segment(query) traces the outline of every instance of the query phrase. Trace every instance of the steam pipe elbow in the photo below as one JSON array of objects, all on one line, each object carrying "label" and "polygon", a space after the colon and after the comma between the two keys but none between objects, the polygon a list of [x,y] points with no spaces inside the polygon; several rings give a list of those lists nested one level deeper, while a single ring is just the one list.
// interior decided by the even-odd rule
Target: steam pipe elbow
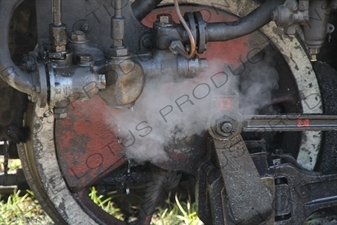
[{"label": "steam pipe elbow", "polygon": [[0,22],[1,20],[0,27],[0,78],[4,80],[7,84],[16,89],[27,94],[32,95],[33,93],[33,82],[32,75],[21,70],[15,65],[11,58],[8,43],[8,38],[10,23],[11,18],[13,13],[16,8],[23,0],[0,0]]},{"label": "steam pipe elbow", "polygon": [[252,12],[246,16],[234,22],[228,22],[208,23],[206,29],[206,39],[208,42],[225,41],[244,36],[253,32],[259,29],[268,23],[272,20],[272,14],[276,7],[280,5],[284,4],[285,0],[268,0]]},{"label": "steam pipe elbow", "polygon": [[136,18],[140,21],[148,15],[156,6],[160,4],[162,0],[137,0],[133,2],[131,6],[135,17]]}]

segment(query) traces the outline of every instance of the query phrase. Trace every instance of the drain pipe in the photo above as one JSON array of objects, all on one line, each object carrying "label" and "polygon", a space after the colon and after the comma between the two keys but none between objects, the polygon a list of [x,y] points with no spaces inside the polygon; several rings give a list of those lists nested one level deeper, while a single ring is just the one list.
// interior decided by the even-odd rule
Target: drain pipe
[{"label": "drain pipe", "polygon": [[0,61],[0,79],[2,78],[7,84],[16,89],[20,91],[29,95],[34,95],[33,86],[34,88],[32,75],[21,70],[15,65],[11,58],[8,43],[8,37],[11,18],[15,9],[23,0],[0,0]]}]

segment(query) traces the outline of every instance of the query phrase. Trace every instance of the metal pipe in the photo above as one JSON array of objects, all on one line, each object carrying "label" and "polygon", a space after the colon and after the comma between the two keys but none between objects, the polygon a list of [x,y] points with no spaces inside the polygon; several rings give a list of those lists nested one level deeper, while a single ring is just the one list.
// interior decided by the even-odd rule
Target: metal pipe
[{"label": "metal pipe", "polygon": [[226,22],[208,23],[206,29],[206,39],[208,42],[225,41],[240,37],[246,35],[255,31],[259,29],[272,20],[272,14],[276,7],[280,5],[284,4],[285,0],[268,0],[248,15],[234,22]]},{"label": "metal pipe", "polygon": [[115,17],[121,17],[122,15],[122,11],[121,13],[122,8],[122,4],[121,0],[115,0]]},{"label": "metal pipe", "polygon": [[52,5],[53,22],[54,25],[57,26],[61,26],[62,24],[62,0],[53,0]]},{"label": "metal pipe", "polygon": [[121,47],[123,46],[123,42],[125,30],[125,19],[122,15],[122,4],[121,0],[114,0],[114,6],[115,10],[114,15],[111,19],[111,36],[113,40],[113,47]]},{"label": "metal pipe", "polygon": [[162,0],[135,0],[137,1],[133,2],[131,6],[133,11],[134,16],[140,21],[144,18],[154,9],[159,5]]},{"label": "metal pipe", "polygon": [[8,37],[11,18],[13,13],[16,8],[23,0],[0,0],[0,60],[0,76],[7,84],[16,89],[27,94],[32,95],[33,93],[33,86],[34,88],[33,82],[32,75],[28,73],[21,71],[14,63],[11,58],[8,43]]},{"label": "metal pipe", "polygon": [[196,42],[191,30],[187,24],[180,11],[180,9],[179,5],[178,0],[174,0],[174,4],[177,15],[181,23],[185,29],[187,33],[189,40],[190,48],[191,48],[190,52],[186,57],[187,59],[191,59],[195,56],[196,52]]},{"label": "metal pipe", "polygon": [[305,42],[308,48],[311,57],[311,61],[317,61],[317,54],[319,54],[321,48],[325,41],[327,33],[327,27],[330,14],[331,6],[331,1],[327,0],[311,0],[309,3],[309,21],[303,26]]}]

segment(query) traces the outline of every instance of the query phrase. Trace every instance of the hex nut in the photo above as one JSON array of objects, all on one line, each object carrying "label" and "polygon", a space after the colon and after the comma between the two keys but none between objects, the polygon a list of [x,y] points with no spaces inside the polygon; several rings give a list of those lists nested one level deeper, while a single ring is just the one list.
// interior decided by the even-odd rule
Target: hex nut
[{"label": "hex nut", "polygon": [[74,31],[73,33],[72,31],[71,40],[75,42],[80,42],[87,41],[85,33],[82,31]]},{"label": "hex nut", "polygon": [[52,50],[54,50],[56,52],[64,51],[66,50],[67,38],[67,34],[66,27],[65,25],[59,26],[55,26],[51,24],[50,26],[49,33],[51,40],[51,44]]},{"label": "hex nut", "polygon": [[221,127],[222,132],[229,133],[233,131],[233,126],[230,122],[226,122],[222,124]]},{"label": "hex nut", "polygon": [[109,55],[112,56],[117,56],[115,57],[122,56],[127,56],[128,54],[128,49],[123,47],[121,48],[110,48],[109,51]]},{"label": "hex nut", "polygon": [[[223,122],[219,121],[217,121],[216,126],[216,133],[219,135],[223,137],[227,137],[231,136],[233,132],[228,132],[223,131],[222,126],[223,126]],[[227,121],[225,122],[229,123],[231,122]],[[233,129],[231,130],[233,131]]]}]

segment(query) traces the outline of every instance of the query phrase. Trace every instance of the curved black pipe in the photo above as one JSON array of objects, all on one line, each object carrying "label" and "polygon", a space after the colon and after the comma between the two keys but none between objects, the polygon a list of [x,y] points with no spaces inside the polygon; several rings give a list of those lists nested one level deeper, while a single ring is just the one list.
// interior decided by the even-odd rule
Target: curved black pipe
[{"label": "curved black pipe", "polygon": [[208,23],[206,29],[206,39],[208,42],[225,41],[244,36],[253,32],[259,29],[272,20],[272,14],[276,7],[280,5],[284,4],[285,0],[268,0],[252,12],[246,16],[234,22],[226,22]]},{"label": "curved black pipe", "polygon": [[11,58],[8,43],[8,39],[10,23],[11,18],[15,9],[23,0],[0,0],[0,76],[7,84],[20,91],[30,95],[33,94],[33,84],[32,75],[28,73],[21,71],[14,63]]},{"label": "curved black pipe", "polygon": [[155,8],[159,5],[162,0],[137,0],[131,5],[133,12],[134,16],[140,21],[144,18]]}]

